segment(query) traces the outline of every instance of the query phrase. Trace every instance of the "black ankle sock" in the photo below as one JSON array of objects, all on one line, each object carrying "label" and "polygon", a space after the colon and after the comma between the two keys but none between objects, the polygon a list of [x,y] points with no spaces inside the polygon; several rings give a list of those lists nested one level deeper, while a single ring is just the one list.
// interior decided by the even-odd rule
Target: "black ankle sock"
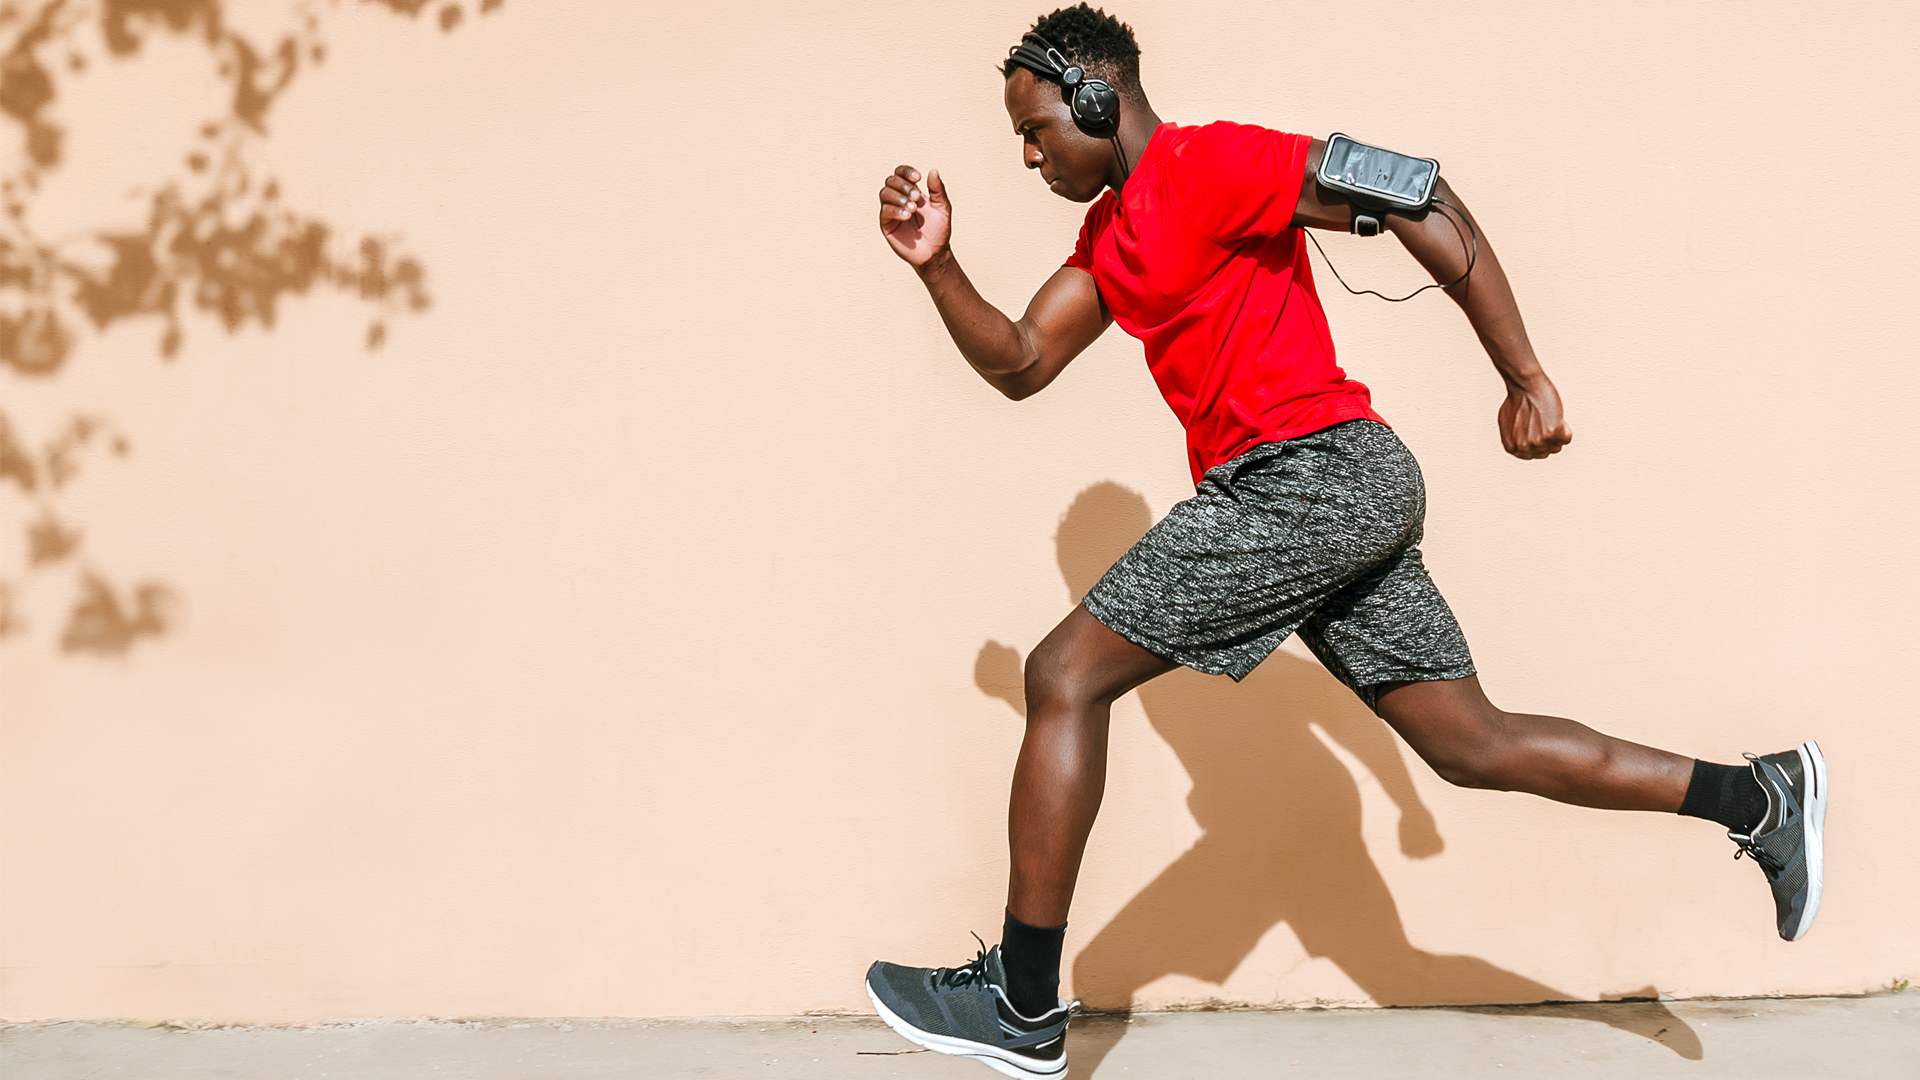
[{"label": "black ankle sock", "polygon": [[1748,833],[1766,814],[1768,802],[1766,794],[1754,777],[1750,765],[1728,766],[1696,760],[1689,787],[1678,813],[1717,822],[1733,832]]},{"label": "black ankle sock", "polygon": [[1030,1017],[1038,1016],[1054,1008],[1058,1000],[1059,974],[1065,926],[1048,929],[1029,926],[1008,912],[1005,916],[1002,943],[1002,957],[1008,980],[1007,992],[1011,1003],[1018,1012]]}]

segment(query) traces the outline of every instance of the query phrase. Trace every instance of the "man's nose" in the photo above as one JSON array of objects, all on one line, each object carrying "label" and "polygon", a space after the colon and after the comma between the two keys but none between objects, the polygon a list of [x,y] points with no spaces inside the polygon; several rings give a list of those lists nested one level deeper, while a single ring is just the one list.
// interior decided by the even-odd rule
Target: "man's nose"
[{"label": "man's nose", "polygon": [[1027,146],[1022,149],[1025,166],[1030,169],[1038,169],[1044,163],[1044,156],[1036,146]]}]

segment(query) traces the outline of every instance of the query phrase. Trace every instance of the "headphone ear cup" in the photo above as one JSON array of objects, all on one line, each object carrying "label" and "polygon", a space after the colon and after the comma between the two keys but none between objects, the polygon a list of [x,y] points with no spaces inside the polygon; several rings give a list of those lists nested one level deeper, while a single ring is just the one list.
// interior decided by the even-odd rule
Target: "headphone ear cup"
[{"label": "headphone ear cup", "polygon": [[1070,103],[1071,111],[1076,121],[1091,134],[1107,137],[1116,129],[1119,110],[1119,94],[1102,80],[1083,80],[1073,90]]}]

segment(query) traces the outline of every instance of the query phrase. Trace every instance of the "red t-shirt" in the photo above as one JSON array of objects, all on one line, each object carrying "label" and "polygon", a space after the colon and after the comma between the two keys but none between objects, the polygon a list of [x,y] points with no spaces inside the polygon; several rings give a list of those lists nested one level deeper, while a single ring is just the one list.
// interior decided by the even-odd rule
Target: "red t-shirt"
[{"label": "red t-shirt", "polygon": [[1109,190],[1089,209],[1069,265],[1090,271],[1106,305],[1123,330],[1144,342],[1147,365],[1168,404],[1186,429],[1190,464],[1195,482],[1210,468],[1258,444],[1298,437],[1350,419],[1381,420],[1370,407],[1370,391],[1340,370],[1299,230],[1289,227],[1305,174],[1311,138],[1220,121],[1203,127],[1159,126],[1119,195]]}]

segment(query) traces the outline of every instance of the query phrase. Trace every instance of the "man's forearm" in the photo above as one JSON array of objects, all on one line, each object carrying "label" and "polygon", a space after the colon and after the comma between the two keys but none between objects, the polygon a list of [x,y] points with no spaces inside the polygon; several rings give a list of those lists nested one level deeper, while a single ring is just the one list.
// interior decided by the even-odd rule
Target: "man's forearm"
[{"label": "man's forearm", "polygon": [[1533,350],[1507,278],[1488,239],[1475,222],[1457,196],[1442,182],[1435,195],[1452,205],[1434,205],[1421,221],[1393,214],[1388,220],[1388,227],[1437,282],[1453,282],[1473,267],[1465,279],[1445,290],[1462,309],[1508,388],[1526,390],[1545,376]]},{"label": "man's forearm", "polygon": [[1038,388],[1029,388],[1021,375],[1034,365],[1026,343],[1016,323],[979,294],[949,249],[916,269],[949,333],[964,358],[990,384],[1010,398],[1023,398]]}]

